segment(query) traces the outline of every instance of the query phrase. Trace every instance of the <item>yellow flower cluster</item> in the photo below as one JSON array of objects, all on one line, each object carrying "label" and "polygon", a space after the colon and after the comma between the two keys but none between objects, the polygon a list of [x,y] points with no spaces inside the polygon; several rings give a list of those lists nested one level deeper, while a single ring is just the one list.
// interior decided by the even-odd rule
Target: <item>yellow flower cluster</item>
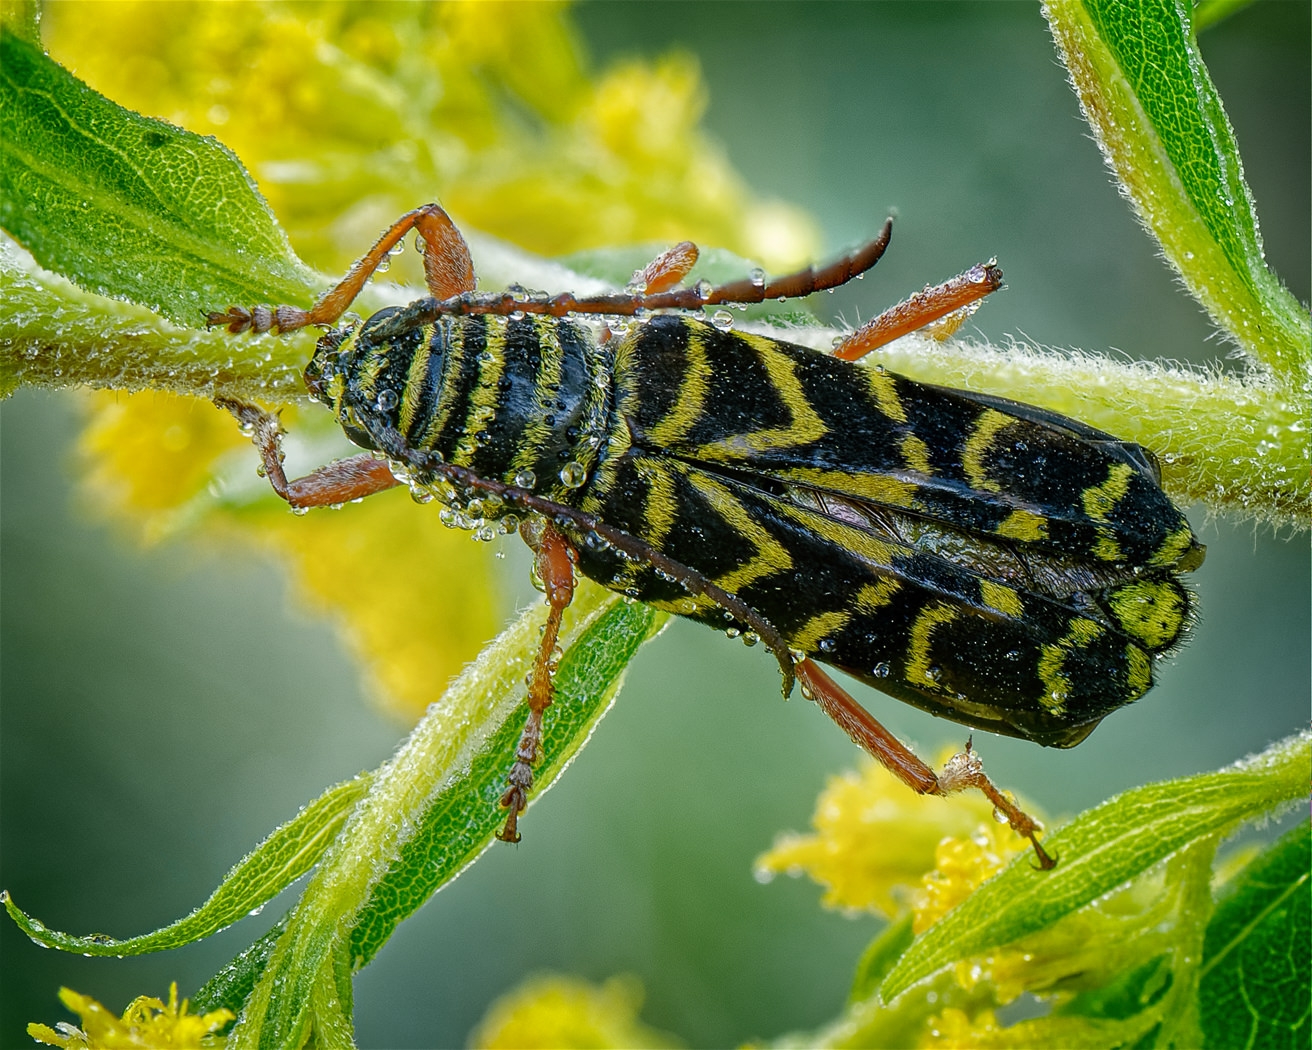
[{"label": "yellow flower cluster", "polygon": [[129,107],[220,138],[249,168],[304,259],[330,272],[341,270],[398,214],[438,198],[461,225],[500,237],[540,254],[561,254],[594,247],[688,238],[784,268],[810,260],[815,246],[814,228],[795,208],[754,198],[716,145],[699,128],[706,97],[695,59],[678,53],[654,62],[627,61],[595,77],[588,71],[566,4],[502,2],[380,5],[358,0],[225,5],[120,0],[74,11],[52,7],[44,33],[52,54],[103,93]]},{"label": "yellow flower cluster", "polygon": [[59,995],[61,1002],[79,1018],[81,1028],[61,1023],[57,1030],[42,1024],[28,1024],[27,1033],[38,1043],[73,1050],[129,1050],[134,1047],[152,1050],[186,1050],[193,1048],[222,1046],[223,1040],[215,1034],[235,1017],[231,1011],[222,1009],[199,1015],[188,1013],[188,1000],[178,1001],[176,983],[170,985],[168,1004],[155,997],[137,997],[119,1018],[96,1000],[67,988],[61,988]]},{"label": "yellow flower cluster", "polygon": [[870,760],[860,770],[831,778],[819,799],[813,819],[815,835],[787,834],[756,862],[758,875],[806,873],[826,888],[823,903],[832,908],[874,912],[890,919],[914,905],[918,933],[966,896],[1014,855],[1028,848],[1027,841],[993,819],[991,805],[975,792],[943,798],[916,795],[883,768]]},{"label": "yellow flower cluster", "polygon": [[553,1050],[564,1047],[612,1048],[649,1047],[672,1047],[680,1044],[671,1036],[642,1024],[637,1017],[643,998],[642,986],[635,977],[617,976],[598,986],[569,976],[541,976],[530,979],[494,1003],[470,1037],[470,1045],[478,1050]]}]

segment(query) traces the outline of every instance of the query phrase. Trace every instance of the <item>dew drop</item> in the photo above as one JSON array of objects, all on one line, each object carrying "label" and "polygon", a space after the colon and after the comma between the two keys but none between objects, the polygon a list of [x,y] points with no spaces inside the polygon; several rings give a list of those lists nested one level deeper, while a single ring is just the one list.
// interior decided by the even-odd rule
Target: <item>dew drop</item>
[{"label": "dew drop", "polygon": [[571,460],[562,467],[559,473],[559,477],[562,484],[571,489],[581,487],[587,478],[586,470],[581,463]]},{"label": "dew drop", "polygon": [[517,487],[531,490],[537,485],[537,478],[535,473],[531,469],[525,468],[516,473],[513,480],[513,484]]}]

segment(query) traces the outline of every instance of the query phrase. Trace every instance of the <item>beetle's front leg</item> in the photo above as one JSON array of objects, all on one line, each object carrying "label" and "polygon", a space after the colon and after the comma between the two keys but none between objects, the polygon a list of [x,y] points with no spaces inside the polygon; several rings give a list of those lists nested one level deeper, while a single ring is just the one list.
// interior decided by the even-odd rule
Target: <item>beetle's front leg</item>
[{"label": "beetle's front leg", "polygon": [[945,795],[972,788],[980,790],[993,804],[997,811],[1018,834],[1029,838],[1042,870],[1051,870],[1057,862],[1039,843],[1037,836],[1043,827],[994,786],[968,741],[965,750],[949,760],[941,774],[937,774],[877,721],[852,697],[810,659],[797,661],[795,671],[806,697],[815,701],[860,746],[905,784],[920,794]]},{"label": "beetle's front leg", "polygon": [[574,568],[575,552],[564,535],[541,519],[529,519],[521,528],[521,535],[536,553],[536,572],[543,586],[549,609],[538,653],[528,679],[529,712],[516,751],[516,758],[509,777],[509,786],[501,800],[501,805],[509,810],[504,827],[496,836],[504,842],[518,842],[521,837],[517,829],[518,815],[524,811],[533,781],[533,766],[537,760],[541,742],[543,714],[552,701],[554,693],[553,677],[557,662],[557,643],[564,611],[572,600],[575,584]]},{"label": "beetle's front leg", "polygon": [[282,432],[277,416],[254,405],[226,398],[215,398],[215,405],[232,413],[260,451],[262,472],[276,493],[297,510],[343,504],[399,485],[387,463],[365,453],[328,464],[303,477],[290,480],[286,477],[280,444]]},{"label": "beetle's front leg", "polygon": [[476,281],[467,244],[444,210],[436,203],[410,211],[395,222],[337,284],[322,294],[308,310],[287,305],[246,307],[230,306],[223,312],[214,311],[207,314],[208,327],[225,326],[233,335],[248,331],[260,333],[276,330],[284,333],[312,325],[331,325],[342,317],[368,281],[412,228],[416,229],[423,240],[425,280],[430,294],[436,299],[446,299],[475,289]]}]

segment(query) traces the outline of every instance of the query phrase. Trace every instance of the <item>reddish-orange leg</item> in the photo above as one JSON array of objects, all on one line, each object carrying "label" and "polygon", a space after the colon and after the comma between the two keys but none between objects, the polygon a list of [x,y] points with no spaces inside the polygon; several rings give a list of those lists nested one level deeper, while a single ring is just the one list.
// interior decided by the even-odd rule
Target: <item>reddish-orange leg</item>
[{"label": "reddish-orange leg", "polygon": [[272,329],[285,332],[311,325],[332,325],[344,314],[372,275],[411,229],[415,229],[424,242],[424,263],[426,283],[430,294],[437,299],[446,299],[474,290],[475,278],[472,263],[466,242],[443,209],[434,203],[412,211],[398,219],[352,267],[341,281],[322,295],[309,310],[283,305],[275,307],[259,306],[252,309],[231,305],[226,312],[209,312],[206,322],[210,327],[224,325],[234,334],[246,331],[266,332]]},{"label": "reddish-orange leg", "polygon": [[634,284],[640,293],[646,295],[664,292],[675,287],[691,270],[699,258],[699,250],[695,244],[689,241],[683,241],[655,258],[641,271],[634,275]]},{"label": "reddish-orange leg", "polygon": [[282,431],[277,416],[248,403],[226,398],[215,398],[215,405],[234,414],[244,430],[249,432],[261,456],[262,472],[276,493],[297,510],[344,504],[385,490],[399,484],[386,463],[365,453],[328,464],[301,478],[288,480],[284,471],[280,446]]},{"label": "reddish-orange leg", "polygon": [[539,651],[531,672],[528,691],[529,712],[516,752],[516,760],[509,776],[509,786],[500,801],[508,811],[506,823],[496,837],[507,842],[519,842],[521,837],[517,829],[518,816],[525,810],[533,780],[533,766],[536,762],[541,742],[543,713],[552,702],[554,692],[553,677],[556,664],[556,650],[563,613],[572,601],[574,590],[574,551],[566,538],[554,527],[538,519],[530,519],[521,528],[521,534],[536,554],[536,572],[542,584],[549,610],[543,630]]},{"label": "reddish-orange leg", "polygon": [[1050,870],[1057,862],[1039,843],[1036,835],[1043,828],[993,785],[983,771],[982,764],[968,742],[964,751],[953,756],[938,775],[876,720],[810,658],[797,661],[795,672],[806,697],[816,701],[830,718],[846,731],[851,738],[912,790],[922,794],[945,795],[973,788],[980,790],[1016,832],[1030,839],[1042,870]]},{"label": "reddish-orange leg", "polygon": [[831,353],[844,360],[854,361],[902,336],[947,319],[949,328],[940,335],[944,337],[964,322],[983,297],[998,289],[1002,283],[1002,272],[994,262],[974,266],[968,271],[938,285],[927,288],[883,312],[849,334]]}]

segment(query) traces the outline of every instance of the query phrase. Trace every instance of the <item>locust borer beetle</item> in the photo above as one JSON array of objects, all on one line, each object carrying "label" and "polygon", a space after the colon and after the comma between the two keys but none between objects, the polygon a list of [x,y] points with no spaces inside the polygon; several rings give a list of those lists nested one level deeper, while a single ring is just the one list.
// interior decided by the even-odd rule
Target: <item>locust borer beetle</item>
[{"label": "locust borer beetle", "polygon": [[[829,354],[697,317],[705,307],[805,295],[842,284],[875,265],[889,242],[891,223],[872,242],[819,270],[681,288],[699,253],[687,241],[655,258],[625,292],[592,296],[478,292],[467,242],[438,205],[403,215],[312,308],[230,307],[207,318],[235,333],[327,326],[304,375],[307,387],[365,452],[289,482],[282,467],[277,417],[248,404],[219,400],[251,429],[272,487],[296,509],[342,504],[400,484],[444,501],[443,521],[473,530],[518,531],[532,549],[550,611],[528,687],[529,711],[501,804],[509,811],[499,838],[517,842],[552,686],[553,653],[578,572],[636,600],[763,643],[779,662],[786,696],[795,683],[860,745],[915,791],[937,795],[977,787],[1018,832],[1030,838],[1042,868],[1056,863],[1038,842],[1039,825],[990,782],[970,744],[937,774],[890,734],[819,665],[829,665],[903,701],[969,726],[1058,747],[1075,746],[1108,714],[1151,688],[1153,660],[1177,647],[1191,619],[1191,597],[1178,577],[1200,565],[1205,550],[1163,490],[1151,453],[1067,417],[1002,398],[919,383],[855,361],[906,332],[957,325],[1003,278],[992,262],[919,293],[847,334]],[[367,280],[412,229],[421,239],[429,297],[336,327]]]}]

